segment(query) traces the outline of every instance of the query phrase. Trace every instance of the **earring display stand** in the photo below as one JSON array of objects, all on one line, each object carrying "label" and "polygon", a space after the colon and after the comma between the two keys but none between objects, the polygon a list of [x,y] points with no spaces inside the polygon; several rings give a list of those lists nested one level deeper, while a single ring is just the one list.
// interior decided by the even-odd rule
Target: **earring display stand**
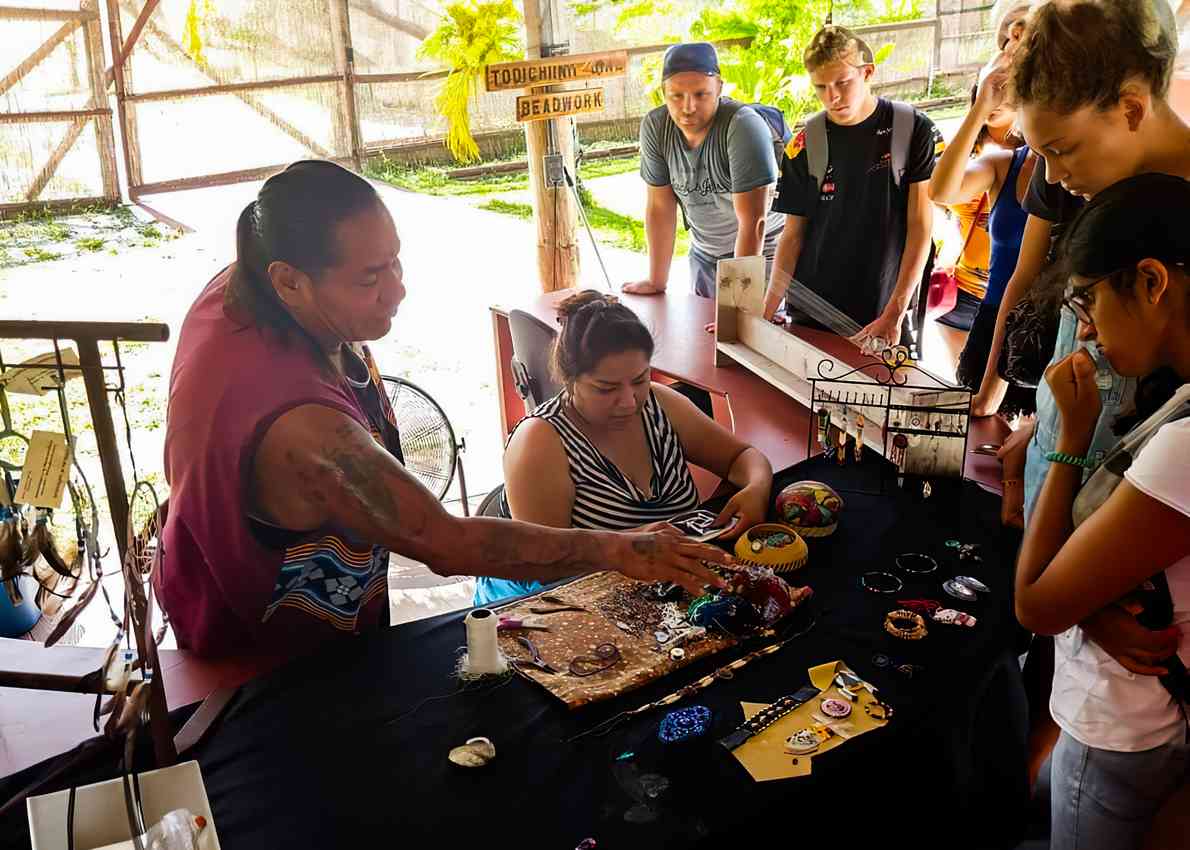
[{"label": "earring display stand", "polygon": [[[844,465],[864,464],[865,459],[855,457],[857,415],[863,415],[865,422],[861,437],[864,447],[889,460],[894,438],[901,437],[906,446],[904,464],[894,464],[891,476],[883,463],[878,494],[885,494],[889,477],[922,485],[962,477],[969,431],[972,393],[934,376],[910,359],[908,350],[900,346],[885,349],[876,357],[856,352],[854,357],[840,356],[839,337],[806,329],[791,329],[776,325],[763,317],[767,270],[762,256],[720,260],[717,267],[715,366],[738,364],[804,405],[811,413],[806,457],[822,455],[827,446],[816,447],[817,413],[824,406],[830,414],[830,435],[841,434],[840,427],[846,424]],[[859,488],[842,488],[851,492],[874,492]],[[831,452],[837,452],[837,442],[831,441]]]},{"label": "earring display stand", "polygon": [[[933,382],[932,376],[912,364],[904,347],[885,350],[881,359],[834,376],[836,361],[822,359],[809,383],[812,415],[807,437],[807,458],[820,457],[824,463],[835,463],[838,441],[843,440],[845,463],[863,463],[853,459],[856,436],[851,431],[858,413],[866,420],[862,438],[866,446],[874,444],[881,455],[892,462],[881,465],[879,490],[842,488],[850,492],[886,493],[889,479],[895,477],[902,486],[961,478],[968,442],[972,393],[964,389],[939,389],[936,384],[910,384],[916,373]],[[825,409],[830,414],[829,446],[817,447],[818,411]],[[903,435],[908,445],[901,460],[890,446],[897,435]]]}]

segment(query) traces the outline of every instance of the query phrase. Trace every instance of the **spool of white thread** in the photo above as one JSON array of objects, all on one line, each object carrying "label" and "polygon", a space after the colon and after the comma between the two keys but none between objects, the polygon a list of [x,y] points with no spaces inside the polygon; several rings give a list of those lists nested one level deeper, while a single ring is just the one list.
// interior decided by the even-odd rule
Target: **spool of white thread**
[{"label": "spool of white thread", "polygon": [[464,673],[469,676],[499,675],[507,672],[508,664],[501,652],[497,640],[497,627],[498,619],[489,608],[476,608],[465,617],[467,637],[467,653],[463,666]]}]

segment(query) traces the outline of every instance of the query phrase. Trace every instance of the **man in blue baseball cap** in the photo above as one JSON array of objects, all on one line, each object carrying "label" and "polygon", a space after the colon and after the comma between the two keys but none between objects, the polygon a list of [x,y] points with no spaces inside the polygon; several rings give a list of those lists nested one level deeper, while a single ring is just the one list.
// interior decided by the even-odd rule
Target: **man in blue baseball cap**
[{"label": "man in blue baseball cap", "polygon": [[782,144],[774,124],[785,125],[778,112],[772,122],[757,109],[721,96],[723,86],[716,51],[708,42],[673,45],[665,54],[662,84],[665,104],[647,114],[640,127],[641,175],[648,187],[645,221],[649,260],[649,277],[623,286],[625,293],[662,294],[667,287],[674,246],[679,205],[691,235],[689,263],[693,292],[704,297],[714,297],[716,264],[719,259],[763,254],[771,264],[784,217],[770,212],[771,193],[778,176],[774,143]]}]

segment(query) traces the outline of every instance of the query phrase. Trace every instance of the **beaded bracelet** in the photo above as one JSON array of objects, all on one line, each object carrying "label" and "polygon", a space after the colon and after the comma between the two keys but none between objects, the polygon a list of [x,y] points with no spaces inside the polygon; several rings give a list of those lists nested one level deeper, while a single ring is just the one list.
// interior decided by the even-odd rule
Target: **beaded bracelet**
[{"label": "beaded bracelet", "polygon": [[891,594],[899,592],[904,586],[900,578],[891,573],[880,571],[870,571],[860,576],[860,584],[863,589],[877,593]]},{"label": "beaded bracelet", "polygon": [[[892,707],[885,703],[878,700],[873,701],[865,704],[864,708],[866,715],[875,719],[883,721],[887,721],[891,719],[894,713]],[[874,713],[874,710],[879,711],[879,713]]]},{"label": "beaded bracelet", "polygon": [[1049,462],[1055,462],[1087,469],[1094,468],[1095,464],[1089,458],[1079,457],[1066,453],[1054,451],[1046,454],[1045,460]]},{"label": "beaded bracelet", "polygon": [[[918,640],[926,636],[927,632],[925,621],[919,614],[903,609],[891,611],[886,617],[884,623],[884,629],[891,635],[900,639],[909,640]],[[909,628],[896,625],[896,621],[909,621],[913,626]]]}]

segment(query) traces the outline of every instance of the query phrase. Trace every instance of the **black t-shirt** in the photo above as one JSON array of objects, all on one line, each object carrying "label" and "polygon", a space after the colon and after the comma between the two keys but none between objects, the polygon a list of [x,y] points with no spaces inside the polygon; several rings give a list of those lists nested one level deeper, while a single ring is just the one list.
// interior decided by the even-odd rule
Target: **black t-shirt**
[{"label": "black t-shirt", "polygon": [[909,184],[928,180],[945,143],[931,119],[917,111],[904,176],[898,189],[891,176],[891,137],[893,109],[889,101],[880,97],[874,114],[855,126],[839,126],[827,120],[829,162],[820,193],[808,170],[804,130],[791,141],[783,157],[774,210],[808,218],[807,232],[795,274],[797,280],[832,303],[863,326],[879,316],[895,288],[906,241]]},{"label": "black t-shirt", "polygon": [[1053,262],[1057,243],[1066,228],[1077,216],[1085,204],[1085,199],[1067,192],[1060,184],[1048,182],[1045,177],[1046,171],[1044,161],[1039,161],[1035,166],[1022,207],[1027,213],[1051,223],[1050,246],[1046,262],[1047,266]]}]

